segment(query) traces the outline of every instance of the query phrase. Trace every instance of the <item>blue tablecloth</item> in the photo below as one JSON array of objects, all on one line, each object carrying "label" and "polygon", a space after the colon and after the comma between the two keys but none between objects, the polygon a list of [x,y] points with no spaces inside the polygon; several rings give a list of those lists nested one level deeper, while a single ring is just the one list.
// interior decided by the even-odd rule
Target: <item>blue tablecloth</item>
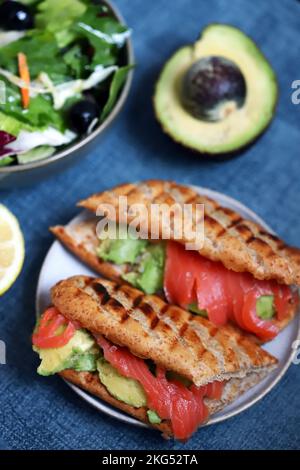
[{"label": "blue tablecloth", "polygon": [[[184,449],[182,444],[163,441],[157,433],[122,424],[96,411],[76,396],[58,377],[43,378],[36,375],[37,360],[30,347],[30,335],[34,322],[35,289],[40,267],[53,239],[47,229],[49,225],[66,222],[77,213],[76,201],[94,191],[98,191],[124,181],[155,177],[171,178],[180,182],[197,184],[219,190],[241,200],[261,216],[282,236],[291,243],[300,245],[300,185],[299,181],[300,161],[300,107],[291,103],[291,81],[300,78],[299,36],[300,24],[300,3],[295,0],[180,0],[143,2],[139,0],[118,0],[119,5],[133,31],[137,65],[133,87],[126,108],[111,132],[94,152],[68,170],[31,188],[15,189],[0,193],[0,200],[15,212],[21,222],[26,240],[26,261],[22,274],[14,286],[0,301],[0,338],[7,344],[7,365],[0,365],[0,437],[3,446],[16,449]],[[272,63],[278,75],[281,93],[276,118],[270,129],[257,143],[238,158],[222,162],[204,160],[177,145],[162,133],[154,118],[151,100],[155,80],[163,63],[178,46],[194,40],[206,23],[221,22],[237,25],[257,41]],[[199,431],[185,447],[193,449],[300,448],[300,369],[293,365],[280,384],[258,404],[231,420]]]}]

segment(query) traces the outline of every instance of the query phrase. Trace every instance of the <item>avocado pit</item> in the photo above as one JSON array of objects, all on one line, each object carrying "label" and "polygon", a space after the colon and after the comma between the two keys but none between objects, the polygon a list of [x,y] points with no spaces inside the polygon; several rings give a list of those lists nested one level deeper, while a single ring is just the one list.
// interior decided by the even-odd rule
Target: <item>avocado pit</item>
[{"label": "avocado pit", "polygon": [[202,58],[194,63],[187,71],[183,77],[181,85],[181,99],[183,107],[194,117],[200,120],[211,122],[215,122],[223,120],[230,114],[244,105],[246,98],[247,89],[245,79],[239,67],[232,61],[224,57],[218,56],[209,56]]}]

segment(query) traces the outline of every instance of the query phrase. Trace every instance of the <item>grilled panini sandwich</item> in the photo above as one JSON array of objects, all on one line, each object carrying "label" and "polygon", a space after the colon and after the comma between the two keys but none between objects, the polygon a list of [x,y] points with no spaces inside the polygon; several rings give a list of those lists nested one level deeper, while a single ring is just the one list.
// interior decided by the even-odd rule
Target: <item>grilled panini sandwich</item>
[{"label": "grilled panini sandwich", "polygon": [[51,289],[53,307],[47,309],[39,320],[33,335],[34,348],[42,360],[38,372],[43,375],[58,373],[67,380],[142,421],[160,430],[163,434],[185,440],[201,425],[208,421],[210,416],[224,407],[260,381],[276,367],[277,360],[267,352],[260,348],[253,339],[244,335],[236,328],[230,325],[218,328],[204,317],[194,315],[176,306],[170,305],[156,295],[146,295],[141,291],[128,285],[112,281],[81,276],[76,276],[59,283]]},{"label": "grilled panini sandwich", "polygon": [[[92,196],[78,204],[92,214],[79,224],[53,227],[52,231],[63,244],[82,260],[100,274],[113,280],[122,279],[149,294],[163,292],[167,300],[193,312],[194,314],[207,316],[215,325],[223,325],[229,322],[234,323],[242,329],[255,335],[262,341],[272,340],[293,318],[299,305],[298,288],[300,284],[300,250],[286,245],[282,240],[264,230],[260,225],[244,218],[239,214],[198,193],[194,189],[171,182],[152,180],[136,184],[125,184]],[[162,239],[162,228],[166,221],[152,214],[151,209],[152,204],[163,204],[168,206],[190,204],[192,208],[191,227],[197,219],[196,212],[197,204],[204,204],[204,244],[200,251],[186,250],[186,244],[194,241],[190,239],[176,238],[170,228],[171,240],[152,243],[152,240],[130,239],[99,240],[96,234],[96,226],[100,219],[95,216],[97,210],[103,208],[109,203],[115,210],[115,220],[121,227],[125,222],[129,224],[134,218],[129,209],[136,204],[142,204],[148,211],[148,228],[153,224],[161,229],[160,235]],[[128,208],[123,210],[120,203],[120,196],[126,196]],[[177,221],[171,219],[170,225],[175,226]]]}]

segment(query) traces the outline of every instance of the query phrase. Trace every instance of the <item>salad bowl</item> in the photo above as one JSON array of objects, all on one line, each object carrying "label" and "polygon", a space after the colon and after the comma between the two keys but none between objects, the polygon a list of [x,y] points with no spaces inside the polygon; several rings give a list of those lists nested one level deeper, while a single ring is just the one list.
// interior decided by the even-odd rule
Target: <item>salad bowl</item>
[{"label": "salad bowl", "polygon": [[[68,167],[98,145],[100,140],[111,126],[119,114],[128,96],[132,80],[133,72],[134,57],[132,41],[129,34],[124,37],[123,47],[120,50],[118,61],[119,69],[128,69],[125,77],[118,91],[109,89],[109,100],[111,91],[114,95],[114,104],[104,118],[99,120],[95,125],[90,127],[89,131],[78,136],[71,142],[56,148],[54,152],[48,157],[40,159],[33,158],[22,162],[22,164],[11,164],[7,166],[0,166],[0,189],[13,188],[17,186],[24,186],[31,185]],[[121,25],[125,24],[122,15],[112,3],[106,0],[99,2],[94,2],[91,0],[91,4],[101,4]],[[0,61],[1,59],[1,45],[0,47]],[[91,76],[85,82],[93,78]],[[0,121],[0,132],[2,130]],[[95,76],[95,71],[91,74]]]}]

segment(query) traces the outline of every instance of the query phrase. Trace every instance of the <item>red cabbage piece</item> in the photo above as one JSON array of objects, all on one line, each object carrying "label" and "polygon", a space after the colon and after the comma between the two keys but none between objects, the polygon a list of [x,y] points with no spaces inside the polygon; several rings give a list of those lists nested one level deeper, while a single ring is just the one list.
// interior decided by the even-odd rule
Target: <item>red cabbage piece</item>
[{"label": "red cabbage piece", "polygon": [[8,144],[16,140],[16,137],[4,131],[0,131],[0,157],[7,155],[7,154],[11,153],[11,150],[9,148],[5,148],[7,144]]}]

